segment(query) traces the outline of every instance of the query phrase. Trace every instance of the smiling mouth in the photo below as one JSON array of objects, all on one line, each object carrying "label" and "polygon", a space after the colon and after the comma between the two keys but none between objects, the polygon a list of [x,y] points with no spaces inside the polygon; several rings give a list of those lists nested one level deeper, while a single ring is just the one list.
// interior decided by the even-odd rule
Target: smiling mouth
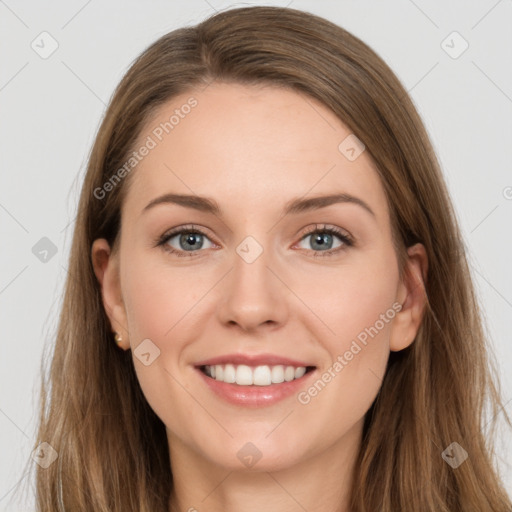
[{"label": "smiling mouth", "polygon": [[206,376],[220,382],[242,386],[269,386],[286,382],[290,382],[301,378],[306,374],[314,370],[316,366],[299,366],[299,367],[283,365],[263,365],[255,366],[228,364],[222,364],[220,365],[204,365],[198,367]]}]

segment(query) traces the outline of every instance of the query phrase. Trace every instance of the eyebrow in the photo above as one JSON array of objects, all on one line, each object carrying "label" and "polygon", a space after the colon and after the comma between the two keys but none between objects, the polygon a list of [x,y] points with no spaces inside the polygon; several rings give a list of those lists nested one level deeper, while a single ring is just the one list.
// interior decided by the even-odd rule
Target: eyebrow
[{"label": "eyebrow", "polygon": [[[297,198],[290,201],[286,204],[283,210],[283,215],[293,214],[297,214],[322,208],[335,204],[344,203],[355,204],[361,207],[375,217],[375,213],[366,202],[359,198],[346,193],[337,193],[339,194],[326,195],[307,198]],[[154,199],[143,208],[141,215],[159,204],[175,204],[184,207],[193,209],[218,216],[222,215],[221,209],[215,200],[205,197],[195,195],[177,194],[168,193]]]}]

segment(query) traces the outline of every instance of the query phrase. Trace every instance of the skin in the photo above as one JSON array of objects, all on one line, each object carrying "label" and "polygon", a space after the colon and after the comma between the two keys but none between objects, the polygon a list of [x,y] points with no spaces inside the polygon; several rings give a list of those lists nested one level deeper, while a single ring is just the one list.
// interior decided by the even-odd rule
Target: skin
[{"label": "skin", "polygon": [[[161,107],[140,134],[139,143],[193,95],[199,104],[136,166],[123,207],[119,250],[113,253],[104,238],[94,241],[91,256],[113,330],[123,335],[122,348],[134,350],[147,337],[160,349],[160,355],[147,367],[134,355],[133,361],[145,398],[166,426],[175,486],[169,510],[223,512],[280,511],[349,511],[348,498],[365,415],[378,393],[390,351],[399,351],[412,344],[424,313],[427,257],[420,243],[408,250],[408,277],[400,281],[397,256],[392,244],[389,211],[383,187],[367,150],[351,163],[337,148],[351,132],[326,106],[291,90],[216,82],[202,91],[195,90],[174,98]],[[361,333],[396,303],[403,307],[307,405],[299,403],[295,394],[273,405],[251,409],[222,401],[206,387],[194,366],[199,360],[230,353],[271,353],[312,362],[319,378]],[[194,257],[178,257],[157,246],[154,240],[172,229],[192,223],[207,233],[195,245]],[[368,203],[375,215],[352,203],[335,204],[315,211],[281,216],[285,203],[297,197],[350,193]],[[161,204],[141,213],[150,200],[168,192],[206,196],[215,200],[223,210],[220,216],[172,204]],[[334,234],[323,250],[304,232],[316,224],[334,226],[351,235],[355,243],[328,257],[323,252],[343,244]],[[250,265],[236,253],[237,245],[250,234],[263,247],[263,253]],[[263,456],[251,469],[243,465],[236,454],[248,441],[254,444]],[[174,248],[186,252],[179,235],[166,242]]]}]

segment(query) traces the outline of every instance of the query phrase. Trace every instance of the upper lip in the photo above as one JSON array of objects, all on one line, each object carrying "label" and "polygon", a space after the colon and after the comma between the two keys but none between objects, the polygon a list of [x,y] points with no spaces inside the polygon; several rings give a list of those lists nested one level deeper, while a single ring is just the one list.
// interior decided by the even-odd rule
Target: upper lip
[{"label": "upper lip", "polygon": [[273,354],[256,354],[252,355],[236,353],[234,354],[227,354],[211,358],[195,363],[195,367],[206,366],[221,365],[228,364],[254,366],[261,366],[265,365],[272,366],[278,365],[300,367],[314,366],[305,362],[284,357]]}]

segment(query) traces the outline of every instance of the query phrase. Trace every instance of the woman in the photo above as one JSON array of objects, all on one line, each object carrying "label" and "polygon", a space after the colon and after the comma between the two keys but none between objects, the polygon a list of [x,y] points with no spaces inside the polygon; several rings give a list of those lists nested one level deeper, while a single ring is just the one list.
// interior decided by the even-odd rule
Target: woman
[{"label": "woman", "polygon": [[220,511],[509,511],[512,507],[493,464],[492,451],[482,433],[485,398],[496,416],[502,404],[492,376],[478,309],[458,227],[437,161],[419,116],[395,75],[370,48],[340,27],[297,9],[254,7],[223,11],[194,27],[179,29],[160,38],[134,62],[115,92],[93,146],[79,204],[63,307],[48,387],[44,385],[37,445],[46,463],[37,465],[38,510],[153,511],[197,510]]}]

